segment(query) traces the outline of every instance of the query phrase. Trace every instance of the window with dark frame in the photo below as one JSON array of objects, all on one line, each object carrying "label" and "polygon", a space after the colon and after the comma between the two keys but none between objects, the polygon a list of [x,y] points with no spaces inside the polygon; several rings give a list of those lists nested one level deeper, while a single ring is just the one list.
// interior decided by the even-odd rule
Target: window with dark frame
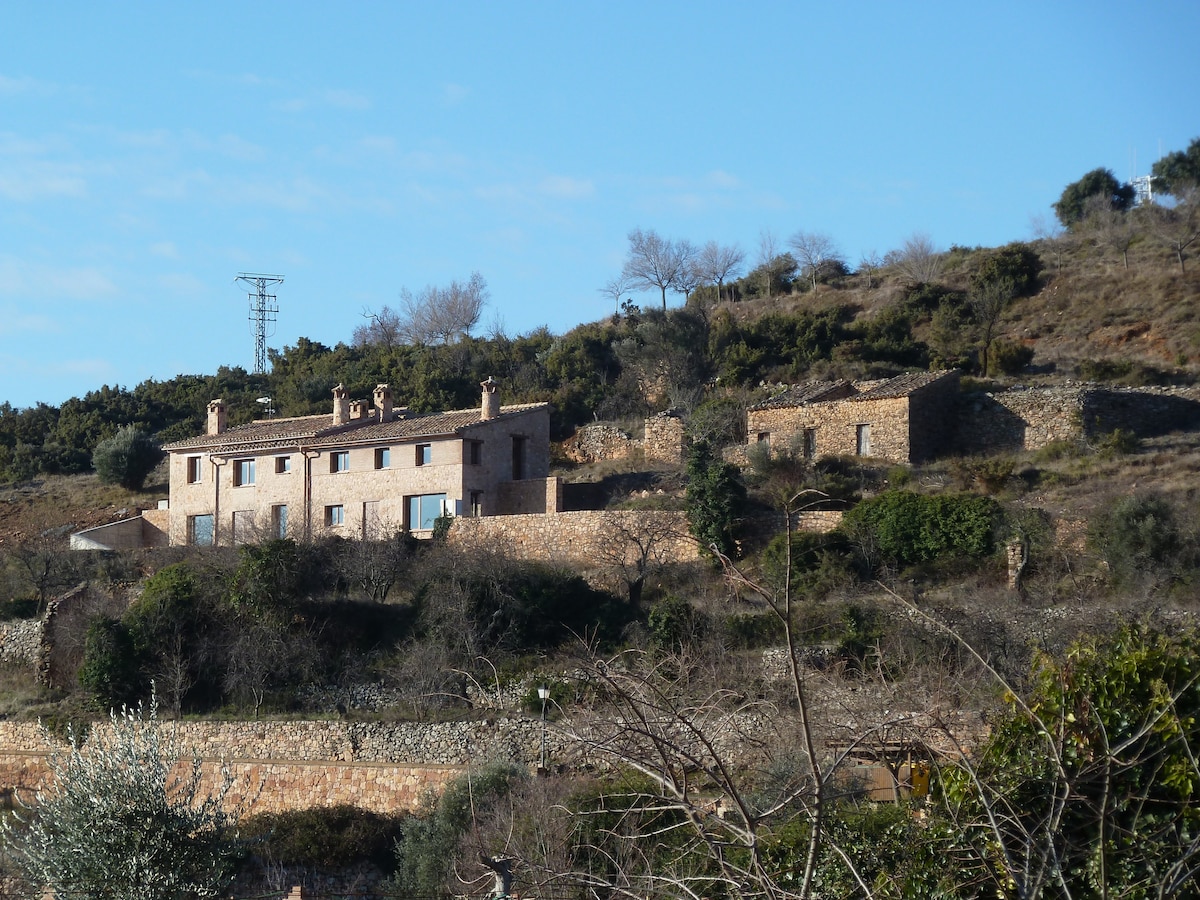
[{"label": "window with dark frame", "polygon": [[432,445],[428,443],[416,444],[415,463],[418,466],[429,465],[432,461]]},{"label": "window with dark frame", "polygon": [[390,467],[390,448],[376,448],[374,454],[374,465],[375,469],[385,469]]},{"label": "window with dark frame", "polygon": [[482,465],[483,442],[479,440],[472,440],[468,442],[468,463],[471,465]]},{"label": "window with dark frame", "polygon": [[277,456],[275,459],[275,474],[284,474],[290,472],[290,456]]},{"label": "window with dark frame", "polygon": [[186,482],[189,484],[199,483],[202,479],[201,456],[192,456],[186,458]]},{"label": "window with dark frame", "polygon": [[234,461],[234,486],[240,486],[253,485],[255,482],[255,459],[251,458],[247,459],[239,459]]},{"label": "window with dark frame", "polygon": [[523,436],[512,436],[512,480],[520,480],[525,477],[526,465],[526,451],[527,439]]},{"label": "window with dark frame", "polygon": [[328,527],[336,527],[344,524],[344,506],[340,504],[330,505],[325,507],[325,525]]},{"label": "window with dark frame", "polygon": [[344,472],[349,470],[349,451],[335,451],[330,454],[330,473]]}]

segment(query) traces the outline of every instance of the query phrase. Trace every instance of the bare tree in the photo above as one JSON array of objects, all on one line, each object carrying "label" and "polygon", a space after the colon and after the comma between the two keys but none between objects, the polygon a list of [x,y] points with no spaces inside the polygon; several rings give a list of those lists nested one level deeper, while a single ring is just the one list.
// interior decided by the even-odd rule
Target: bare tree
[{"label": "bare tree", "polygon": [[1015,295],[1016,290],[1011,278],[999,278],[979,283],[972,287],[968,295],[968,301],[981,332],[981,374],[988,375],[990,348],[994,340],[995,329],[1004,310]]},{"label": "bare tree", "polygon": [[604,529],[607,539],[598,549],[599,560],[618,574],[626,586],[630,604],[636,607],[640,602],[646,580],[664,568],[673,559],[675,543],[687,539],[686,524],[681,530],[677,515],[667,512],[648,510],[631,514],[616,512],[606,513],[603,517]]},{"label": "bare tree", "polygon": [[687,241],[674,241],[662,237],[653,230],[635,229],[628,234],[629,248],[622,274],[633,285],[646,290],[660,289],[663,309],[666,310],[666,295],[668,290],[685,292],[681,288],[687,283],[694,247]]},{"label": "bare tree", "polygon": [[1200,186],[1175,188],[1176,203],[1173,207],[1153,206],[1149,211],[1150,229],[1160,241],[1169,247],[1175,254],[1180,266],[1181,274],[1186,274],[1185,259],[1185,252],[1200,236]]},{"label": "bare tree", "polygon": [[874,287],[874,280],[875,276],[884,263],[877,251],[872,250],[860,256],[859,269],[860,274],[865,274],[867,278],[867,289]]},{"label": "bare tree", "polygon": [[1038,214],[1031,219],[1031,229],[1034,237],[1055,253],[1055,269],[1061,269],[1063,252],[1067,249],[1070,234],[1055,217]]},{"label": "bare tree", "polygon": [[720,245],[715,241],[709,241],[700,250],[696,256],[694,267],[697,276],[702,282],[715,284],[718,289],[718,304],[722,300],[723,286],[726,280],[736,278],[745,259],[745,253],[736,245]]},{"label": "bare tree", "polygon": [[600,290],[600,293],[613,300],[614,304],[614,314],[619,315],[621,307],[621,299],[623,295],[629,291],[633,283],[632,278],[623,271],[620,275],[606,283]]},{"label": "bare tree", "polygon": [[1141,235],[1138,219],[1133,213],[1114,209],[1108,198],[1094,197],[1086,201],[1084,218],[1078,227],[1081,234],[1089,234],[1097,244],[1121,254],[1125,270],[1129,269],[1128,251]]},{"label": "bare tree", "polygon": [[780,257],[780,246],[777,236],[769,229],[764,229],[759,233],[758,256],[758,268],[762,269],[765,279],[766,299],[771,300],[772,284],[778,269],[778,261]]},{"label": "bare tree", "polygon": [[797,260],[801,265],[803,274],[809,278],[812,288],[815,289],[819,277],[826,273],[830,267],[837,263],[844,264],[844,260],[831,237],[821,232],[807,232],[801,229],[789,238],[788,245],[794,252]]},{"label": "bare tree", "polygon": [[367,321],[354,329],[352,336],[352,344],[357,347],[376,345],[391,349],[403,342],[403,323],[400,313],[385,305],[377,313],[366,308],[362,315]]},{"label": "bare tree", "polygon": [[400,310],[386,306],[376,312],[365,312],[368,323],[355,329],[352,339],[356,346],[375,344],[391,347],[401,343],[419,345],[452,343],[466,336],[478,323],[488,296],[486,281],[477,271],[464,283],[456,280],[444,287],[429,285],[416,294],[402,288]]},{"label": "bare tree", "polygon": [[930,236],[924,233],[916,232],[905,240],[901,248],[888,254],[884,261],[893,266],[904,278],[915,284],[934,283],[940,278],[944,264],[944,254],[937,250]]}]

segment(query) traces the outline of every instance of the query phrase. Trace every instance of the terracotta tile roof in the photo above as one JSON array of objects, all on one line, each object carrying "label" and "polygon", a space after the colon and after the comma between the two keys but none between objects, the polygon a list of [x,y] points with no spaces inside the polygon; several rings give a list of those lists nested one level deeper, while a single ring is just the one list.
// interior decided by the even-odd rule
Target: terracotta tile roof
[{"label": "terracotta tile roof", "polygon": [[865,400],[892,399],[903,397],[956,373],[956,370],[941,370],[932,372],[920,372],[903,374],[890,379],[868,390],[848,398],[855,401]]},{"label": "terracotta tile roof", "polygon": [[852,390],[850,382],[842,380],[827,382],[812,382],[791,386],[781,393],[749,407],[754,410],[798,406],[847,397]]},{"label": "terracotta tile roof", "polygon": [[[332,425],[332,414],[279,419],[261,420],[230,428],[218,435],[202,435],[164,445],[166,451],[197,450],[221,452],[243,452],[296,446],[300,444],[313,448],[385,441],[400,441],[460,433],[482,423],[480,408],[423,414],[408,413],[385,423],[377,422],[374,417],[354,420],[339,426]],[[539,408],[548,408],[548,403],[505,405],[494,421],[523,414]]]}]

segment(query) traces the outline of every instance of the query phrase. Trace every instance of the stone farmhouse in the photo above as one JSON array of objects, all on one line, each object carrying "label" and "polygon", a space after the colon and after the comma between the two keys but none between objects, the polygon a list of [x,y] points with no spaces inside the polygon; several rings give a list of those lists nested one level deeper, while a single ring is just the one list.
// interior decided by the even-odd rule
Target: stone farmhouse
[{"label": "stone farmhouse", "polygon": [[794,386],[750,408],[747,413],[747,446],[762,445],[778,450],[794,449],[808,458],[830,455],[853,455],[873,457],[899,463],[921,463],[949,450],[954,439],[960,374],[952,369],[933,372],[910,373],[879,381],[853,382],[844,380],[810,383]]},{"label": "stone farmhouse", "polygon": [[484,516],[554,511],[558,481],[549,477],[549,405],[544,403],[501,406],[494,379],[482,383],[482,400],[479,408],[420,415],[395,406],[387,384],[376,386],[371,407],[366,401],[350,401],[342,384],[333,389],[333,414],[262,420],[227,429],[224,404],[218,399],[209,403],[207,434],[164,446],[170,455],[169,541],[172,545],[241,543],[279,537],[303,539],[328,534],[362,537],[385,536],[402,527],[418,535],[430,535],[439,516]]},{"label": "stone farmhouse", "polygon": [[208,404],[206,434],[164,446],[169,455],[169,500],[142,516],[72,535],[73,549],[116,549],[161,545],[237,544],[284,537],[302,540],[328,535],[378,539],[405,527],[417,536],[431,536],[435,521],[443,515],[475,517],[556,512],[561,505],[559,480],[549,477],[549,403],[501,406],[494,379],[483,382],[479,408],[420,415],[394,405],[388,384],[374,389],[373,402],[350,400],[342,384],[333,389],[332,414],[262,420],[227,428],[225,404],[219,399]]}]

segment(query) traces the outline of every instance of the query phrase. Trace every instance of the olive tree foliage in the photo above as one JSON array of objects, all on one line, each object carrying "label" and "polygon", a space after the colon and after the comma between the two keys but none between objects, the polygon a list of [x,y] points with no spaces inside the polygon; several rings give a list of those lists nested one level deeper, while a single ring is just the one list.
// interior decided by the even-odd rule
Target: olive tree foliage
[{"label": "olive tree foliage", "polygon": [[1154,184],[1155,190],[1177,197],[1200,185],[1200,138],[1194,138],[1185,151],[1175,151],[1164,156],[1153,165],[1151,172],[1155,179]]},{"label": "olive tree foliage", "polygon": [[202,784],[200,758],[183,759],[175,740],[161,729],[152,706],[112,714],[107,726],[93,726],[86,742],[73,731],[66,747],[48,736],[50,785],[36,793],[34,804],[3,824],[4,838],[35,897],[45,888],[63,900],[168,900],[224,896],[237,864],[236,811],[226,809],[226,799],[235,785],[228,773],[215,793],[207,793]]},{"label": "olive tree foliage", "polygon": [[916,232],[907,238],[899,249],[891,251],[884,257],[884,263],[895,269],[903,279],[913,284],[931,284],[938,281],[944,268],[945,254],[938,250],[931,237],[926,233]]},{"label": "olive tree foliage", "polygon": [[796,259],[800,263],[802,275],[810,281],[811,287],[815,289],[818,281],[826,277],[835,269],[841,271],[845,269],[845,261],[832,238],[824,233],[799,230],[789,238],[788,243]]},{"label": "olive tree foliage", "polygon": [[98,443],[93,454],[93,465],[101,481],[110,484],[117,484],[129,490],[141,490],[147,478],[162,458],[163,453],[158,443],[148,434],[132,425],[121,426],[114,436]]},{"label": "olive tree foliage", "polygon": [[452,281],[445,286],[428,285],[416,294],[406,288],[401,290],[399,310],[386,306],[377,312],[368,311],[363,315],[368,321],[354,330],[352,341],[357,346],[379,345],[390,348],[400,344],[419,345],[443,345],[453,343],[468,335],[478,323],[489,296],[486,282],[480,272],[474,272],[466,282]]},{"label": "olive tree foliage", "polygon": [[716,284],[718,304],[723,298],[724,282],[736,279],[745,260],[744,251],[736,245],[722,245],[710,240],[698,251],[693,262],[693,271],[701,284]]},{"label": "olive tree foliage", "polygon": [[1087,173],[1079,180],[1068,185],[1053,208],[1060,222],[1069,229],[1074,229],[1084,220],[1092,198],[1099,198],[1109,209],[1119,212],[1127,211],[1133,206],[1136,190],[1129,184],[1119,182],[1109,169],[1099,168]]},{"label": "olive tree foliage", "polygon": [[628,279],[631,286],[645,290],[660,289],[663,310],[666,310],[666,293],[670,291],[688,294],[694,285],[692,266],[695,249],[689,241],[664,238],[652,229],[645,231],[634,229],[628,235],[629,246],[622,274]]}]

